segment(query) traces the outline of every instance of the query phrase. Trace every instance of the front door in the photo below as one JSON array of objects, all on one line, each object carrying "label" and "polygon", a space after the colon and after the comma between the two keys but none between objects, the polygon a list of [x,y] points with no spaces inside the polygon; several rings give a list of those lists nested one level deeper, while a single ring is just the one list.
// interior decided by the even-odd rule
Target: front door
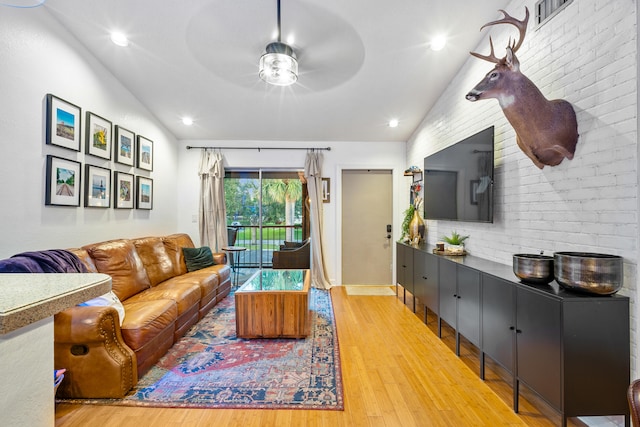
[{"label": "front door", "polygon": [[392,194],[393,182],[391,170],[342,170],[342,285],[392,285],[392,233],[387,231],[387,226],[392,225]]}]

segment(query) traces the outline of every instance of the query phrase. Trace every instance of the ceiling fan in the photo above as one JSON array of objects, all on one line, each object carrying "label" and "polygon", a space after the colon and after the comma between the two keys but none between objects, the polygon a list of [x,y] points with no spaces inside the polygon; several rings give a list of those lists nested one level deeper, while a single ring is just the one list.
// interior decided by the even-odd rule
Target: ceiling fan
[{"label": "ceiling fan", "polygon": [[194,57],[209,71],[228,82],[250,89],[264,91],[264,86],[257,84],[263,81],[256,78],[256,59],[262,55],[276,54],[288,62],[292,59],[298,63],[296,84],[287,88],[299,94],[327,90],[342,84],[356,74],[364,62],[364,44],[353,26],[331,11],[321,6],[304,1],[296,1],[287,6],[286,13],[287,31],[296,32],[296,45],[283,43],[280,25],[280,1],[278,1],[276,41],[268,42],[265,54],[264,34],[271,34],[271,21],[264,18],[270,12],[265,9],[257,11],[256,3],[215,1],[204,5],[190,20],[186,34],[187,46]]}]

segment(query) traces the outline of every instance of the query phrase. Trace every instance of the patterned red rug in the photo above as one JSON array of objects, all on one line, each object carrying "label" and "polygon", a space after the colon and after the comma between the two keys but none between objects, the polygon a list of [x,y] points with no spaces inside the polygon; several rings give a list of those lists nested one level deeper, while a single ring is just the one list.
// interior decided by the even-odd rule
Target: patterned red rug
[{"label": "patterned red rug", "polygon": [[247,340],[237,338],[235,334],[235,314],[233,293],[215,307],[182,338],[168,352],[149,372],[140,379],[136,388],[123,399],[58,400],[59,402],[72,403],[159,407],[275,409],[325,409],[344,410],[339,349],[331,298],[328,291],[312,289],[310,295],[311,319],[311,334],[305,339],[263,339]]}]

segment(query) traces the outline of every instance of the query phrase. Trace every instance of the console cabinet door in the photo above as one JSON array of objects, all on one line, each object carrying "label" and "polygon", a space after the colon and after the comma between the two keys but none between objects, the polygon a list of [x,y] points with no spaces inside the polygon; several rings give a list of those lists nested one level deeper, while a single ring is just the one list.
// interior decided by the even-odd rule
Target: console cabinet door
[{"label": "console cabinet door", "polygon": [[415,251],[414,258],[414,287],[416,297],[427,307],[434,313],[438,314],[438,260],[436,256],[420,251]]},{"label": "console cabinet door", "polygon": [[413,255],[414,249],[403,244],[397,243],[397,258],[396,271],[398,283],[404,287],[404,289],[413,294],[414,290],[413,281]]},{"label": "console cabinet door", "polygon": [[462,265],[457,265],[457,331],[466,338],[473,344],[478,347],[480,346],[480,291],[481,287],[480,280],[480,272]]},{"label": "console cabinet door", "polygon": [[405,269],[404,260],[404,245],[400,244],[401,243],[396,243],[396,282],[401,285],[404,281],[404,273]]},{"label": "console cabinet door", "polygon": [[457,328],[456,322],[457,312],[456,314],[457,300],[457,279],[456,268],[457,264],[453,262],[445,260],[439,260],[438,274],[440,290],[439,297],[440,318],[446,322],[455,329]]},{"label": "console cabinet door", "polygon": [[512,283],[484,273],[482,279],[482,351],[510,373],[514,373],[514,359],[513,355],[515,324],[515,287]]},{"label": "console cabinet door", "polygon": [[424,271],[426,278],[427,292],[424,304],[436,314],[439,314],[439,281],[438,258],[434,255],[428,253],[425,259]]},{"label": "console cabinet door", "polygon": [[562,332],[561,313],[561,301],[518,286],[516,293],[516,310],[517,322],[516,326],[517,354],[517,378],[540,394],[544,399],[556,409],[561,410],[562,406],[561,397],[562,384],[561,373],[561,336]]}]

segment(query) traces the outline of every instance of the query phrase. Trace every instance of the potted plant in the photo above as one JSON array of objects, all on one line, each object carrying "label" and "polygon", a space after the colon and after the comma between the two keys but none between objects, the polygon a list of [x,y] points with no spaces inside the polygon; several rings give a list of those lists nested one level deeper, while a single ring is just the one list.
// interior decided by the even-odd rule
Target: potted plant
[{"label": "potted plant", "polygon": [[414,214],[415,208],[413,204],[411,204],[408,209],[404,211],[404,217],[401,228],[402,234],[400,241],[405,242],[409,241],[410,237],[409,226]]},{"label": "potted plant", "polygon": [[453,231],[450,236],[442,236],[440,239],[447,243],[446,252],[453,254],[464,254],[464,243],[470,236],[464,236],[460,235],[457,231]]}]

